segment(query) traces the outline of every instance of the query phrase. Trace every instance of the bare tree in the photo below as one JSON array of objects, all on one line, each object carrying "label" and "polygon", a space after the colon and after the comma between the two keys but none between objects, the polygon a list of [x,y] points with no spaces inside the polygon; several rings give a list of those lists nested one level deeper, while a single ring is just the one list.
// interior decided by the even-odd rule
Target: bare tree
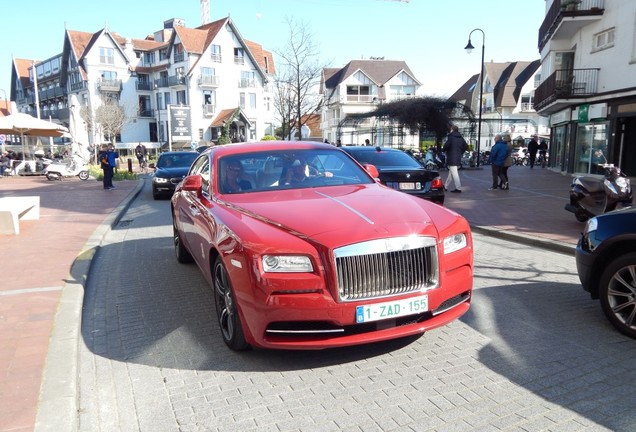
[{"label": "bare tree", "polygon": [[322,99],[318,91],[321,74],[323,68],[318,61],[318,50],[313,41],[313,36],[307,24],[302,22],[297,22],[287,16],[285,20],[289,28],[289,39],[283,49],[275,51],[282,61],[278,68],[280,72],[275,83],[277,91],[282,90],[282,94],[276,95],[274,104],[279,114],[285,132],[285,124],[294,124],[297,139],[301,140],[301,129],[306,120],[308,114],[313,114],[321,108]]},{"label": "bare tree", "polygon": [[102,104],[95,109],[95,121],[99,126],[104,137],[110,141],[113,145],[115,144],[116,136],[121,133],[124,125],[128,123],[129,118],[126,114],[124,107],[120,106],[117,100],[108,98],[104,100]]},{"label": "bare tree", "polygon": [[273,102],[275,109],[278,113],[281,124],[281,128],[280,135],[283,139],[290,135],[294,108],[294,99],[289,78],[282,75],[283,74],[278,74],[274,82],[274,95]]}]

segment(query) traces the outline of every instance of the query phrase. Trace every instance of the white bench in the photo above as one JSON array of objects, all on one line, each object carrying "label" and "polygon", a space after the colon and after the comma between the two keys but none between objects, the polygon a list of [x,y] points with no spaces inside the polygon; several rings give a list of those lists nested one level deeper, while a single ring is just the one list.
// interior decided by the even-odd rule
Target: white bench
[{"label": "white bench", "polygon": [[20,233],[19,224],[19,219],[28,220],[38,220],[40,215],[40,196],[17,196],[13,197],[0,197],[0,235],[16,235]]}]

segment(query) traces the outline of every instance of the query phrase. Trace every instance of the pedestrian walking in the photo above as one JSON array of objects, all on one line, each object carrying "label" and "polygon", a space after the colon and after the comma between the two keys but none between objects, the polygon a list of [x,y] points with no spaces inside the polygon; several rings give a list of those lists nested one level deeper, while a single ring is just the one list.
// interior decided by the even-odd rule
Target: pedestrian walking
[{"label": "pedestrian walking", "polygon": [[115,189],[113,183],[113,179],[114,169],[116,165],[116,160],[119,156],[115,150],[113,145],[102,145],[99,159],[103,173],[103,186],[105,190],[110,190]]},{"label": "pedestrian walking", "polygon": [[146,158],[147,156],[147,149],[141,142],[136,146],[135,150],[136,156],[138,160],[139,166],[139,170],[142,171],[146,172],[147,162]]},{"label": "pedestrian walking", "polygon": [[509,190],[509,182],[508,171],[509,167],[513,165],[514,163],[512,156],[513,145],[511,135],[507,133],[502,135],[502,137],[507,147],[507,153],[503,168],[502,170],[503,180],[499,185],[500,188],[504,190]]},{"label": "pedestrian walking", "polygon": [[530,168],[533,168],[535,163],[537,154],[539,147],[538,139],[538,135],[533,135],[527,146],[529,158]]},{"label": "pedestrian walking", "polygon": [[495,134],[495,143],[491,149],[489,162],[490,160],[492,175],[492,185],[488,190],[494,190],[498,189],[500,184],[505,184],[506,178],[503,171],[508,152],[508,148],[506,143],[500,134]]},{"label": "pedestrian walking", "polygon": [[462,191],[461,182],[459,176],[458,169],[461,165],[461,160],[464,153],[468,147],[466,142],[459,132],[457,126],[453,125],[442,150],[446,153],[446,165],[448,166],[449,172],[446,181],[446,187],[447,189],[452,179],[455,188],[449,191],[453,193],[461,193]]},{"label": "pedestrian walking", "polygon": [[548,146],[546,140],[541,140],[539,144],[538,151],[540,156],[542,169],[543,167],[544,169],[547,163],[547,156]]}]

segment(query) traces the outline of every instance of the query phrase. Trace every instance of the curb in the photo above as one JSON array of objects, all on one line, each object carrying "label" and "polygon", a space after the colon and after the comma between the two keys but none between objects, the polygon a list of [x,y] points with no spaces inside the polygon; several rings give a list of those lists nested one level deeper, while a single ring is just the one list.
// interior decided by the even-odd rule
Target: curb
[{"label": "curb", "polygon": [[574,256],[576,248],[576,245],[530,236],[520,233],[515,233],[508,231],[484,226],[472,225],[471,223],[471,228],[474,232],[489,236],[527,245],[567,255]]},{"label": "curb", "polygon": [[93,259],[96,255],[106,234],[117,225],[131,203],[143,188],[146,179],[142,178],[129,194],[105,219],[94,231],[71,266],[69,277],[63,287],[61,296],[55,316],[44,368],[34,430],[38,432],[49,432],[65,431],[74,432],[79,430],[78,381],[78,367],[79,343],[82,318],[83,301],[86,283]]}]

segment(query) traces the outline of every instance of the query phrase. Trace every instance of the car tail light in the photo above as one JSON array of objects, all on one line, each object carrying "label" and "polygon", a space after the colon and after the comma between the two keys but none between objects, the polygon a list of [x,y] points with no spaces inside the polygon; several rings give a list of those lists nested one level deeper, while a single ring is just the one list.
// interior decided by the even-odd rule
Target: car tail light
[{"label": "car tail light", "polygon": [[431,189],[442,189],[443,187],[443,183],[441,177],[438,177],[434,178],[431,184]]}]

